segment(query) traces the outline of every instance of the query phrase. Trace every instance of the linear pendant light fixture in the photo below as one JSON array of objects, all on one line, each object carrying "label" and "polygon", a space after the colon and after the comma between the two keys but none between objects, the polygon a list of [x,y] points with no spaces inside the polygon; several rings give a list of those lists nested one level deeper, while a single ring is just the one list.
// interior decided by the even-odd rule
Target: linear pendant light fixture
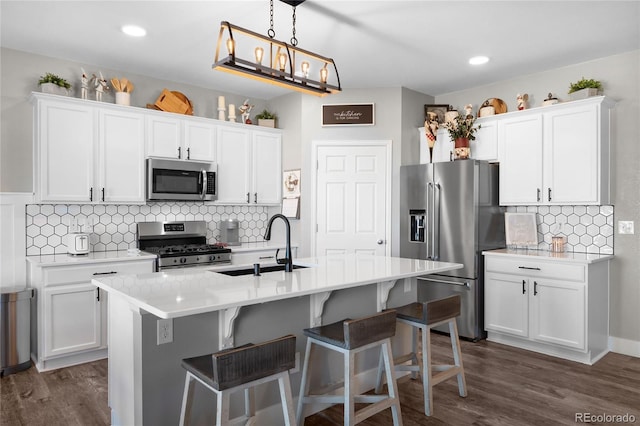
[{"label": "linear pendant light fixture", "polygon": [[305,0],[279,0],[293,7],[293,34],[290,44],[275,39],[275,32],[273,28],[273,0],[270,0],[270,28],[266,36],[257,33],[237,26],[225,21],[221,23],[213,69],[222,71],[261,81],[301,92],[318,96],[323,96],[341,91],[340,80],[334,60],[297,47],[298,42],[295,36],[296,7]]}]

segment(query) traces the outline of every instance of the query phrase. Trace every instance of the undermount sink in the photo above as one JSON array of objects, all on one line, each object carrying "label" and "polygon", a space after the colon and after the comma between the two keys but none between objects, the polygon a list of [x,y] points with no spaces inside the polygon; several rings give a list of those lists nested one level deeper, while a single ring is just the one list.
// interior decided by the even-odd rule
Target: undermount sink
[{"label": "undermount sink", "polygon": [[[242,269],[229,270],[215,271],[215,272],[226,275],[231,276],[254,275],[254,268],[244,268]],[[275,265],[273,266],[266,266],[260,268],[260,274],[264,273],[278,271],[285,271],[285,265]],[[300,269],[307,268],[307,266],[293,265],[293,269]]]}]

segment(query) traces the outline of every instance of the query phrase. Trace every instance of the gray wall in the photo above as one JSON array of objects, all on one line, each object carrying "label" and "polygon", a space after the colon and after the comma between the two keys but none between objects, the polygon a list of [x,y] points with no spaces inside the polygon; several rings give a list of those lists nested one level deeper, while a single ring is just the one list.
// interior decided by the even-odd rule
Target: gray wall
[{"label": "gray wall", "polygon": [[640,174],[637,169],[640,156],[640,50],[548,71],[524,76],[514,79],[458,92],[436,96],[436,104],[450,104],[460,111],[468,103],[472,103],[475,110],[485,99],[496,97],[506,101],[509,111],[516,110],[516,93],[528,93],[531,107],[539,106],[551,91],[562,101],[568,100],[567,90],[570,82],[574,82],[583,77],[599,80],[603,83],[604,94],[616,101],[612,126],[613,137],[611,147],[611,187],[614,197],[611,204],[615,205],[615,228],[614,248],[615,258],[611,264],[610,281],[610,335],[640,342],[640,261],[640,237],[637,230],[635,235],[617,235],[617,220],[632,220],[640,227]]}]

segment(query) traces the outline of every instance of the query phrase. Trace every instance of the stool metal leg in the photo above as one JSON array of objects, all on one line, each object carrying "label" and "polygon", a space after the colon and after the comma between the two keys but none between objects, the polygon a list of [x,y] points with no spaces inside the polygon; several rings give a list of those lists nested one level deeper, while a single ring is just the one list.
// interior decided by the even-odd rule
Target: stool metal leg
[{"label": "stool metal leg", "polygon": [[244,389],[245,399],[245,416],[249,419],[255,416],[255,392],[253,387]]},{"label": "stool metal leg", "polygon": [[290,380],[288,372],[283,372],[278,379],[279,387],[283,410],[284,422],[285,426],[294,426],[296,422],[296,416],[294,411],[292,394]]},{"label": "stool metal leg", "polygon": [[426,327],[420,327],[422,335],[422,350],[423,358],[422,362],[423,366],[422,370],[423,376],[423,382],[424,402],[425,414],[429,417],[431,414],[433,405],[432,378],[432,369],[430,337],[430,329]]},{"label": "stool metal leg", "polygon": [[459,390],[459,395],[463,397],[467,396],[466,380],[464,374],[461,351],[456,321],[454,320],[449,322],[449,326],[451,339],[452,348],[455,366],[459,367],[460,371],[457,375],[458,386]]},{"label": "stool metal leg", "polygon": [[386,372],[386,369],[384,361],[384,353],[381,349],[378,368],[377,373],[375,390],[373,391],[377,394],[380,394],[382,392],[383,380],[383,370],[384,368]]},{"label": "stool metal leg", "polygon": [[188,425],[190,422],[190,417],[192,402],[193,389],[195,384],[193,375],[187,371],[185,379],[185,383],[183,395],[179,425],[182,426]]},{"label": "stool metal leg", "polygon": [[227,425],[229,421],[230,409],[230,395],[228,392],[220,391],[216,391],[217,402],[216,419],[216,426],[220,426]]},{"label": "stool metal leg", "polygon": [[309,391],[308,369],[309,365],[310,354],[312,345],[311,339],[307,339],[305,354],[303,365],[301,381],[300,388],[300,392],[298,401],[296,417],[296,423],[298,426],[302,426],[304,422],[304,418],[303,414],[304,408],[304,398],[308,395]]},{"label": "stool metal leg", "polygon": [[344,426],[350,426],[355,425],[355,404],[354,400],[355,394],[354,385],[355,363],[355,353],[347,350],[344,354]]},{"label": "stool metal leg", "polygon": [[[394,367],[393,356],[391,348],[391,340],[387,339],[385,343],[382,344],[381,355],[386,373],[388,388],[388,392],[389,398],[395,399],[394,403],[391,406],[393,422],[395,426],[403,426],[400,406],[400,402],[397,383],[394,377],[395,372]],[[380,367],[378,371],[380,372]]]}]

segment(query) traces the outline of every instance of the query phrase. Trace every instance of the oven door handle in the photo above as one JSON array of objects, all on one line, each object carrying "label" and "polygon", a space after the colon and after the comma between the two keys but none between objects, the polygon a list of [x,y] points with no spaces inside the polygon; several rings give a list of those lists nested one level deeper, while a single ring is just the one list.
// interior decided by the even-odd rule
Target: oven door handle
[{"label": "oven door handle", "polygon": [[437,283],[447,284],[452,285],[463,286],[469,288],[470,288],[470,284],[469,281],[461,282],[450,281],[446,280],[436,279],[424,277],[417,277],[418,280],[427,281]]},{"label": "oven door handle", "polygon": [[201,199],[205,199],[207,187],[207,172],[203,169],[201,169],[202,184]]}]

